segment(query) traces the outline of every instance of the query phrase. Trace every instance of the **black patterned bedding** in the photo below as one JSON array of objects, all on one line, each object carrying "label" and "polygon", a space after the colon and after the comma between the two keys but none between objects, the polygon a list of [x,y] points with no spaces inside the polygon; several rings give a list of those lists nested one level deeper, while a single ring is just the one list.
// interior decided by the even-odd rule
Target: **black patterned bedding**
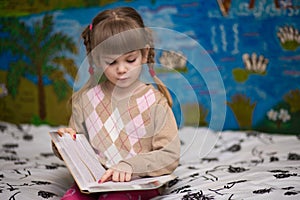
[{"label": "black patterned bedding", "polygon": [[[244,132],[225,131],[218,134],[205,128],[197,128],[185,127],[179,130],[182,143],[182,155],[180,165],[175,172],[178,178],[168,184],[163,195],[154,199],[262,199],[300,199],[300,138],[296,136],[270,135],[251,131]],[[18,126],[0,121],[0,200],[7,200],[59,199],[69,187],[73,184],[73,180],[63,162],[56,158],[52,152],[48,132],[58,127],[23,125]],[[212,149],[210,148],[215,142]]]}]

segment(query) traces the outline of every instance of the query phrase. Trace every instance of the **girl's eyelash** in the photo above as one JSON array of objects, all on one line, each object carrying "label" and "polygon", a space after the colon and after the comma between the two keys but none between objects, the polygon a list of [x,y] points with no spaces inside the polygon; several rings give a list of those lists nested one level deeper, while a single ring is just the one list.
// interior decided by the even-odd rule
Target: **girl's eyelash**
[{"label": "girl's eyelash", "polygon": [[[127,62],[132,63],[136,61],[136,58],[132,59],[128,59]],[[112,65],[116,63],[116,61],[111,61],[113,62],[106,62],[107,65]]]},{"label": "girl's eyelash", "polygon": [[114,61],[110,62],[105,63],[108,65],[112,65],[117,61]]},{"label": "girl's eyelash", "polygon": [[131,63],[135,62],[136,59],[129,59],[131,60],[127,60],[127,62]]}]

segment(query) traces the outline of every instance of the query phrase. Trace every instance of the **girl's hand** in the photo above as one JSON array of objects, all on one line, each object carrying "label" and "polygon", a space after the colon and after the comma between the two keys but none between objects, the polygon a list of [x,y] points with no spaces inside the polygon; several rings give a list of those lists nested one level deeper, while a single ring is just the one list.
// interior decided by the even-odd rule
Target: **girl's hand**
[{"label": "girl's hand", "polygon": [[70,135],[75,141],[76,137],[76,131],[74,129],[70,128],[62,128],[58,129],[57,133],[58,133],[61,138],[62,136],[62,135],[66,133]]},{"label": "girl's hand", "polygon": [[133,171],[132,167],[128,164],[123,162],[121,162],[116,165],[108,169],[101,178],[98,182],[98,183],[102,183],[111,180],[115,182],[127,182],[131,180]]}]

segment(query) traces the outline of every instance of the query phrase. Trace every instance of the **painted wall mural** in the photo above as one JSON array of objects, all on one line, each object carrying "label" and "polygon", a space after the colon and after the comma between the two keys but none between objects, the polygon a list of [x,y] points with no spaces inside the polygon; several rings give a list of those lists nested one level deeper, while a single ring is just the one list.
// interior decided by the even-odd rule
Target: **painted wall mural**
[{"label": "painted wall mural", "polygon": [[[186,35],[196,41],[205,49],[203,53],[211,58],[215,64],[214,68],[204,62],[200,74],[189,61],[194,45],[178,38],[172,45],[179,47],[177,51],[166,51],[162,50],[157,52],[157,63],[171,69],[157,67],[157,73],[167,86],[176,83],[176,87],[171,92],[174,96],[175,103],[173,108],[179,127],[186,126],[208,126],[213,120],[211,95],[220,93],[219,88],[212,89],[207,87],[206,81],[203,77],[215,70],[221,75],[226,94],[226,101],[222,102],[226,107],[225,119],[223,129],[249,129],[268,132],[278,132],[290,134],[300,133],[300,4],[298,0],[237,0],[233,1],[229,0],[198,1],[192,0],[157,1],[153,0],[145,1],[87,1],[81,0],[57,1],[28,1],[24,0],[18,4],[14,4],[9,1],[1,1],[0,9],[0,120],[18,123],[32,123],[36,124],[47,123],[53,125],[67,124],[71,109],[66,105],[73,91],[73,85],[76,80],[77,72],[85,57],[85,52],[80,35],[83,29],[99,11],[119,6],[131,6],[138,10],[144,19],[146,25],[153,27],[160,27],[170,29]],[[178,81],[179,74],[187,80],[191,87]],[[197,101],[191,101],[191,89],[197,96]],[[160,43],[167,44],[169,38],[164,38]]]}]

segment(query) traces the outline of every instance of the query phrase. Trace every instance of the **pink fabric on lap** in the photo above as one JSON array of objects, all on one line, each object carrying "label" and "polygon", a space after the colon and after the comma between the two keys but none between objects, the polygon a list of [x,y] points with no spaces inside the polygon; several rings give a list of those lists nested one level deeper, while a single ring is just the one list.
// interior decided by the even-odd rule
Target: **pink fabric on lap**
[{"label": "pink fabric on lap", "polygon": [[89,194],[81,193],[80,189],[78,188],[77,184],[74,184],[71,188],[67,190],[67,191],[61,199],[62,200],[97,200],[98,198],[98,194]]},{"label": "pink fabric on lap", "polygon": [[143,190],[131,191],[127,191],[113,192],[102,194],[99,196],[98,200],[148,200],[155,197],[159,195],[158,189],[153,189],[155,190]]},{"label": "pink fabric on lap", "polygon": [[77,185],[75,183],[71,188],[67,190],[67,191],[61,199],[62,200],[113,200],[148,200],[159,195],[158,189],[151,190],[147,190],[127,191],[112,192],[104,193],[97,193],[89,194],[81,193]]}]

